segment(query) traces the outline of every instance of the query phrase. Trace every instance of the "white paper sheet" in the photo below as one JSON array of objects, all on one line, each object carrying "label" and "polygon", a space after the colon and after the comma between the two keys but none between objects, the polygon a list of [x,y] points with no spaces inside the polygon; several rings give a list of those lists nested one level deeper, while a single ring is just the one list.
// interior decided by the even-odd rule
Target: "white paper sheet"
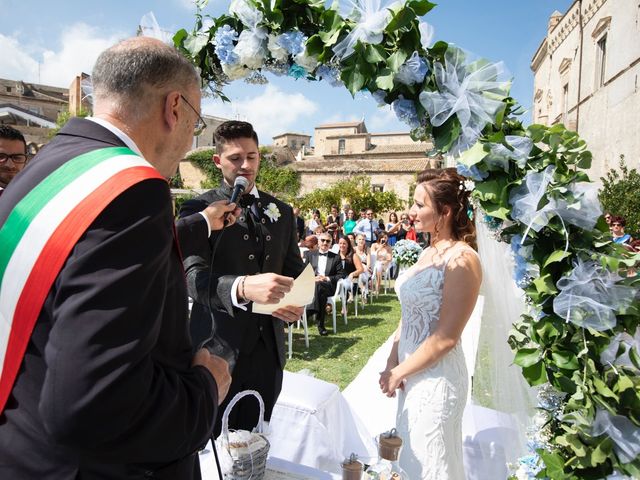
[{"label": "white paper sheet", "polygon": [[276,304],[253,304],[252,313],[269,314],[278,309],[285,306],[305,306],[309,304],[313,301],[315,290],[315,276],[314,271],[311,265],[307,264],[306,268],[303,271],[294,281],[292,289]]}]

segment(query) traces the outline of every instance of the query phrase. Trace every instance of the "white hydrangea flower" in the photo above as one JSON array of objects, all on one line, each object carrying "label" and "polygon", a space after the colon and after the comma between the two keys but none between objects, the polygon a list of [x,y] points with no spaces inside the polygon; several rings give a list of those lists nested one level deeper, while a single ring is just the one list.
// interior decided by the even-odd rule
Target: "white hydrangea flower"
[{"label": "white hydrangea flower", "polygon": [[254,31],[250,30],[243,30],[240,35],[237,44],[234,49],[234,53],[238,55],[239,59],[239,63],[251,69],[257,69],[262,67],[267,55],[267,49],[265,45],[266,33],[266,29],[259,28]]},{"label": "white hydrangea flower", "polygon": [[244,77],[251,71],[239,62],[234,64],[222,64],[222,69],[226,76],[231,80],[236,80]]},{"label": "white hydrangea flower", "polygon": [[307,72],[311,72],[317,67],[319,63],[316,56],[312,56],[308,55],[306,50],[299,54],[294,57],[295,63],[303,67]]},{"label": "white hydrangea flower", "polygon": [[268,37],[268,49],[272,57],[277,61],[285,62],[288,58],[288,54],[287,50],[280,46],[277,42],[278,36],[271,33]]}]

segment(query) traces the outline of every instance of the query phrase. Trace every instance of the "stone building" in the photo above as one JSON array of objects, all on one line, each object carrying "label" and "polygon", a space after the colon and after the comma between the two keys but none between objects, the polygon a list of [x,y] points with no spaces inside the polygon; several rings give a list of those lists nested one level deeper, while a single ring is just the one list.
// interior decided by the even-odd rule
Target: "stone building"
[{"label": "stone building", "polygon": [[310,150],[311,136],[305,134],[295,133],[285,133],[273,137],[273,147],[288,147],[294,155],[298,155],[300,153],[303,155],[307,154]]},{"label": "stone building", "polygon": [[18,80],[0,79],[0,123],[13,126],[22,132],[32,153],[42,144],[47,142],[51,129],[55,127],[55,123],[59,113],[67,111],[69,104],[69,89],[25,82]]},{"label": "stone building", "polygon": [[300,173],[302,186],[300,194],[303,195],[317,188],[325,188],[340,180],[357,175],[365,175],[370,177],[373,189],[381,191],[393,191],[403,200],[408,201],[411,187],[415,182],[415,174],[428,167],[442,167],[442,159],[438,157],[428,157],[426,153],[434,148],[430,142],[414,142],[408,133],[368,133],[364,120],[359,122],[334,123],[315,127],[314,150],[313,155],[306,155],[289,166]]},{"label": "stone building", "polygon": [[640,91],[640,2],[636,0],[576,0],[564,15],[556,11],[550,17],[547,35],[532,58],[531,67],[534,73],[534,96],[532,122],[550,125],[563,122],[569,129],[575,130],[586,140],[594,158],[590,176],[596,180],[618,164],[620,155],[624,155],[628,164],[637,167],[640,156]]}]

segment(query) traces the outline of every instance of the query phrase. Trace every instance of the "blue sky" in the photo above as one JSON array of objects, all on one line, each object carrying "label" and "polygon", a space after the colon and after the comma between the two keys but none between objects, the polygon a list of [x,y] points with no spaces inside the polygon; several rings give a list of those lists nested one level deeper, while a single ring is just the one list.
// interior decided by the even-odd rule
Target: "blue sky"
[{"label": "blue sky", "polygon": [[[73,77],[81,71],[90,72],[98,53],[119,39],[134,35],[144,13],[153,12],[162,28],[173,31],[193,26],[195,8],[191,0],[144,0],[97,2],[75,0],[60,2],[24,0],[0,0],[0,77],[67,87]],[[435,28],[435,39],[457,44],[479,56],[495,61],[503,60],[514,79],[512,94],[524,107],[530,107],[532,100],[533,77],[528,64],[545,35],[549,16],[555,10],[565,13],[574,0],[440,0],[439,5],[423,18]],[[407,127],[396,120],[389,108],[378,108],[370,97],[361,94],[354,99],[344,88],[333,88],[323,82],[311,82],[269,76],[270,84],[258,86],[236,81],[224,90],[232,102],[228,104],[210,99],[203,100],[203,111],[209,114],[251,121],[256,127],[263,144],[270,144],[270,136],[293,131],[312,135],[314,126],[322,123],[365,119],[369,132],[407,131]],[[229,0],[212,0],[204,12],[216,16],[226,10]]]}]

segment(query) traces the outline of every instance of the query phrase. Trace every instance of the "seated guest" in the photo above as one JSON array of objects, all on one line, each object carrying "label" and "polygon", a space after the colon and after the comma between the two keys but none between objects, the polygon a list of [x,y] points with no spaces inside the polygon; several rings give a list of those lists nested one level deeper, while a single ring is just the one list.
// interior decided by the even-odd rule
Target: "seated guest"
[{"label": "seated guest", "polygon": [[631,235],[625,233],[626,219],[621,216],[611,216],[611,231],[614,243],[625,244],[630,243],[632,239]]},{"label": "seated guest", "polygon": [[376,279],[376,293],[378,293],[382,280],[382,274],[390,268],[393,260],[393,253],[391,247],[387,244],[388,238],[386,233],[380,233],[377,242],[371,248],[371,253],[376,255],[375,271]]},{"label": "seated guest", "polygon": [[312,251],[318,249],[318,237],[315,235],[309,235],[301,242],[299,247],[301,255],[304,260],[304,253],[308,251]]},{"label": "seated guest", "polygon": [[358,255],[354,255],[354,250],[352,244],[348,239],[343,237],[338,241],[339,251],[339,255],[341,260],[344,273],[345,276],[342,281],[344,284],[347,291],[351,293],[353,292],[354,281],[364,272],[364,267]]},{"label": "seated guest", "polygon": [[320,211],[316,209],[312,212],[312,217],[309,221],[307,226],[309,234],[315,234],[318,227],[322,227],[322,231],[324,231],[324,226],[320,215]]},{"label": "seated guest", "polygon": [[368,285],[372,272],[370,267],[371,263],[371,259],[368,247],[366,245],[366,240],[364,234],[358,234],[356,238],[354,251],[354,255],[359,257],[363,266],[363,272],[358,277],[358,284],[362,298],[363,303],[366,303],[366,299],[368,294]]},{"label": "seated guest", "polygon": [[319,238],[319,245],[318,250],[305,252],[304,261],[312,265],[316,276],[315,292],[313,304],[308,309],[309,313],[316,314],[319,334],[323,336],[328,335],[325,325],[325,317],[327,300],[335,291],[338,280],[343,278],[343,270],[341,260],[339,256],[329,251],[332,241],[331,236],[327,233],[322,233]]}]

